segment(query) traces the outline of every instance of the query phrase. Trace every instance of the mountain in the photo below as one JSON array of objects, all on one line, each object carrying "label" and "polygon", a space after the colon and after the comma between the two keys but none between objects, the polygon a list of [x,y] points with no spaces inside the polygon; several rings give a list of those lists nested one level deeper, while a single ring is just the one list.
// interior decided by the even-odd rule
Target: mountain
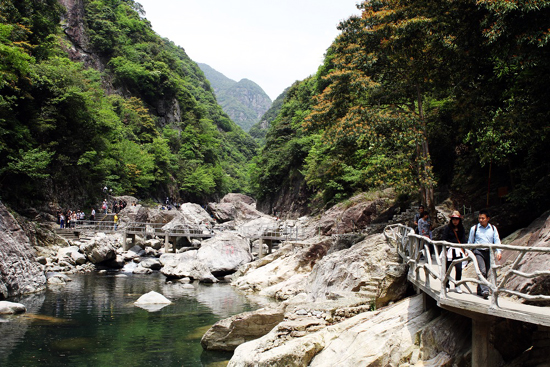
[{"label": "mountain", "polygon": [[265,138],[268,130],[271,125],[275,119],[279,114],[285,98],[290,88],[286,88],[276,99],[272,104],[268,111],[263,115],[259,122],[255,124],[250,128],[249,133],[262,147],[265,143]]},{"label": "mountain", "polygon": [[227,77],[206,64],[198,63],[198,65],[210,83],[214,90],[217,99],[222,108],[236,124],[240,126],[246,131],[259,121],[263,114],[270,108],[272,101],[259,85],[248,79],[243,79],[237,82]]},{"label": "mountain", "polygon": [[0,174],[0,198],[14,208],[35,208],[55,211],[59,208],[81,208],[90,210],[102,193],[100,188],[107,185],[115,195],[133,195],[143,198],[164,198],[169,196],[178,201],[206,202],[222,196],[231,191],[248,192],[248,165],[256,153],[257,146],[254,140],[229,118],[218,103],[210,84],[203,73],[182,48],[154,33],[140,4],[132,0],[99,0],[91,1],[57,0],[31,1],[3,0],[0,21]]}]

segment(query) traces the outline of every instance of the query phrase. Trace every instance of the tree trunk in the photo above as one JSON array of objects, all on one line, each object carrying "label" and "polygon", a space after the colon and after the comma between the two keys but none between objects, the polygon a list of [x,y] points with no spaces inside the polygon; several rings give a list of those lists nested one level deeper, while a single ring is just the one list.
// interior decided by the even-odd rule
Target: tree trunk
[{"label": "tree trunk", "polygon": [[433,225],[437,220],[434,196],[434,185],[432,173],[432,165],[429,150],[427,128],[423,107],[423,101],[421,92],[419,87],[417,85],[417,96],[418,114],[420,123],[422,140],[420,145],[417,149],[417,158],[419,161],[419,174],[422,199],[426,206],[430,216]]}]

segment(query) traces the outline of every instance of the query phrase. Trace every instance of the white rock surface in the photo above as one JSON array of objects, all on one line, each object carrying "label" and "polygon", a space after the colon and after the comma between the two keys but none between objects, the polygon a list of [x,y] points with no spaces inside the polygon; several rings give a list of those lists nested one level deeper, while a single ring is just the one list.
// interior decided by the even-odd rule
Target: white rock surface
[{"label": "white rock surface", "polygon": [[203,282],[210,282],[215,283],[219,281],[213,276],[208,267],[208,266],[197,259],[197,251],[195,250],[194,250],[176,254],[170,253],[161,255],[159,260],[163,266],[160,271],[161,273],[170,278],[184,278],[186,277]]},{"label": "white rock surface", "polygon": [[417,296],[401,301],[389,307],[383,311],[365,312],[335,325],[324,327],[322,323],[311,318],[283,322],[263,337],[238,346],[227,367],[256,366],[286,366],[337,366],[341,367],[372,366],[398,366],[405,361],[415,348],[416,336],[436,316],[435,312],[423,312],[422,296]]},{"label": "white rock surface", "polygon": [[143,295],[136,301],[135,302],[136,305],[149,304],[171,304],[172,302],[161,294],[157,292],[153,291],[151,291]]},{"label": "white rock surface", "polygon": [[6,301],[0,301],[0,315],[3,314],[13,314],[22,313],[26,312],[26,308],[23,304]]},{"label": "white rock surface", "polygon": [[203,241],[201,246],[197,253],[197,260],[206,265],[212,273],[221,272],[226,272],[235,271],[241,265],[251,262],[253,258],[251,253],[249,240],[235,233],[229,232],[223,232],[207,240]]}]

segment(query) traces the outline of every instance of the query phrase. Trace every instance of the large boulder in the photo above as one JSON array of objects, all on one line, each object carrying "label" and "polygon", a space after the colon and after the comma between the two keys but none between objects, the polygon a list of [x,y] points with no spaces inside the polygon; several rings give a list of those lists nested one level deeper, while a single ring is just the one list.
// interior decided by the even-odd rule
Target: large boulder
[{"label": "large boulder", "polygon": [[407,266],[399,263],[400,259],[395,249],[389,246],[383,235],[376,234],[367,237],[362,241],[346,249],[329,254],[317,262],[309,275],[305,286],[312,301],[321,301],[349,296],[358,293],[374,302],[377,308],[383,306],[392,301],[400,300],[405,296],[407,289]]},{"label": "large boulder", "polygon": [[68,247],[63,247],[58,250],[57,257],[60,260],[65,260],[74,265],[81,265],[87,262],[87,258],[84,254],[80,252],[79,246],[70,246]]},{"label": "large boulder", "polygon": [[0,301],[0,315],[11,314],[23,313],[26,312],[26,308],[23,304],[10,302],[6,301]]},{"label": "large boulder", "polygon": [[239,193],[228,193],[219,201],[222,203],[240,203],[240,202],[244,203],[248,205],[255,205],[255,200],[252,198],[246,195]]},{"label": "large boulder", "polygon": [[271,217],[267,217],[267,216],[254,219],[243,224],[239,228],[239,232],[248,237],[256,238],[263,235],[269,234],[273,234],[279,231],[279,225],[280,223]]},{"label": "large boulder", "polygon": [[218,222],[223,223],[231,221],[236,221],[240,223],[247,221],[266,216],[256,209],[254,204],[248,204],[242,201],[225,201],[227,202],[213,203],[209,203],[208,208]]},{"label": "large boulder", "polygon": [[[363,229],[368,225],[381,213],[388,208],[390,201],[386,198],[382,197],[373,199],[365,194],[361,194],[352,198],[347,202],[335,205],[324,213],[318,223],[318,227],[322,234],[327,235],[339,233],[349,233],[358,231]],[[383,196],[381,193],[375,196]]]},{"label": "large boulder", "polygon": [[[277,251],[250,264],[244,266],[236,273],[232,284],[243,291],[252,292],[259,292],[269,287],[275,287],[278,285],[288,285],[287,281],[298,274],[308,275],[317,261],[325,255],[330,247],[332,242],[330,238],[324,238],[317,237],[294,243],[286,243]],[[285,289],[284,294],[277,292],[276,288],[271,288],[275,297],[283,299],[301,292],[303,287],[295,283],[296,289]],[[307,279],[302,276],[302,280]]]},{"label": "large boulder", "polygon": [[[550,247],[550,212],[546,212],[528,227],[513,234],[508,241],[504,241],[513,246],[534,247]],[[550,276],[546,275],[530,278],[513,275],[505,288],[518,291],[523,293],[535,295],[550,295]],[[550,253],[532,252],[525,255],[520,264],[518,270],[523,273],[532,273],[542,270],[547,270],[550,266]],[[504,274],[504,271],[509,269],[510,265],[518,255],[519,251],[504,250],[501,262],[507,265],[500,274]],[[550,306],[550,301],[540,302],[534,303],[541,306]]]},{"label": "large boulder", "polygon": [[176,254],[170,253],[161,255],[159,260],[163,266],[160,271],[164,275],[169,278],[189,278],[203,282],[215,283],[219,281],[213,276],[208,267],[208,266],[197,259],[197,251],[195,250],[194,250]]},{"label": "large boulder", "polygon": [[215,350],[232,351],[238,346],[243,343],[256,339],[265,335],[284,319],[284,312],[282,308],[265,308],[259,310],[241,313],[226,319],[221,320],[214,324],[203,336],[201,340],[201,344],[205,350]]},{"label": "large boulder", "polygon": [[80,251],[87,257],[89,261],[95,264],[114,259],[116,258],[116,239],[112,236],[108,236],[102,232],[96,234],[93,238],[86,242],[80,245]]},{"label": "large boulder", "polygon": [[197,260],[206,265],[213,274],[233,272],[241,265],[251,262],[253,258],[250,251],[250,245],[249,240],[235,233],[227,232],[222,232],[216,236],[202,242],[201,246],[197,254]]},{"label": "large boulder", "polygon": [[[426,328],[433,330],[432,324],[439,313],[434,309],[424,312],[421,295],[398,302],[382,311],[365,312],[334,325],[329,326],[317,317],[307,317],[285,320],[263,337],[238,346],[227,367],[248,366],[283,366],[288,367],[297,366],[386,366],[413,365],[420,360],[424,346],[422,340],[418,346],[419,337]],[[464,344],[463,339],[452,342],[445,342],[444,346],[453,346],[445,351],[445,347],[431,346],[428,357],[435,356],[432,360],[436,358],[443,363],[453,362],[453,355],[457,355]],[[455,337],[449,328],[457,325],[457,323],[445,323],[446,329],[440,329],[438,335],[445,340]],[[462,319],[462,328],[467,330],[465,334],[459,334],[461,338],[468,334],[468,323]]]},{"label": "large boulder", "polygon": [[23,294],[36,292],[44,289],[46,282],[46,278],[42,266],[36,260],[36,252],[32,247],[27,236],[15,219],[5,206],[0,201],[0,299],[2,299]]}]

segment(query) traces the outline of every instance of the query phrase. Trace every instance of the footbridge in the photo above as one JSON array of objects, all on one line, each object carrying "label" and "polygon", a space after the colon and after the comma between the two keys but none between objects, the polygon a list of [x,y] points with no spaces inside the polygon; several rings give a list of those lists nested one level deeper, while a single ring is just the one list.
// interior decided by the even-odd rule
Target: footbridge
[{"label": "footbridge", "polygon": [[[209,225],[194,225],[174,226],[164,223],[126,222],[116,226],[113,221],[80,221],[73,224],[70,228],[66,228],[63,233],[70,234],[79,239],[81,235],[88,235],[101,232],[106,233],[122,233],[124,237],[123,243],[125,251],[135,244],[136,235],[145,238],[164,238],[165,248],[166,251],[175,251],[175,246],[171,246],[171,243],[175,244],[178,238],[184,237],[190,240],[194,238],[201,239],[205,239],[213,237],[222,233],[232,232],[253,240],[260,239],[260,257],[263,256],[263,243],[267,244],[270,253],[274,241],[287,241],[298,240],[304,237],[303,230],[297,226],[292,227],[288,226],[267,225],[257,226],[246,225],[233,229],[222,229]],[[128,244],[128,239],[131,239],[131,244]]]},{"label": "footbridge", "polygon": [[[545,362],[549,361],[550,331],[550,307],[536,306],[537,301],[550,301],[550,296],[539,294],[527,294],[509,288],[511,280],[515,277],[532,278],[550,275],[549,269],[540,269],[531,273],[526,273],[518,270],[525,255],[531,252],[538,253],[550,253],[550,247],[536,247],[484,244],[485,245],[459,244],[465,250],[466,256],[448,263],[445,260],[447,249],[458,245],[443,241],[434,241],[414,233],[412,228],[398,224],[385,227],[384,235],[396,247],[399,254],[408,267],[408,279],[418,291],[423,293],[426,308],[433,304],[450,311],[472,319],[472,366],[496,366],[495,350],[490,341],[490,333],[497,318],[516,320],[537,325],[539,334],[545,335],[543,342],[542,358],[546,358]],[[491,268],[486,279],[482,276],[475,256],[472,251],[476,248],[489,248]],[[511,263],[499,264],[495,261],[495,251],[498,249],[518,254]],[[465,262],[471,263],[466,274],[470,278],[464,278],[458,281],[450,275],[456,265]],[[489,287],[490,293],[488,300],[476,295],[477,284],[483,284]],[[442,284],[461,286],[463,293],[450,290]],[[512,300],[513,298],[530,301],[531,305]],[[503,295],[513,296],[504,298]]]}]

